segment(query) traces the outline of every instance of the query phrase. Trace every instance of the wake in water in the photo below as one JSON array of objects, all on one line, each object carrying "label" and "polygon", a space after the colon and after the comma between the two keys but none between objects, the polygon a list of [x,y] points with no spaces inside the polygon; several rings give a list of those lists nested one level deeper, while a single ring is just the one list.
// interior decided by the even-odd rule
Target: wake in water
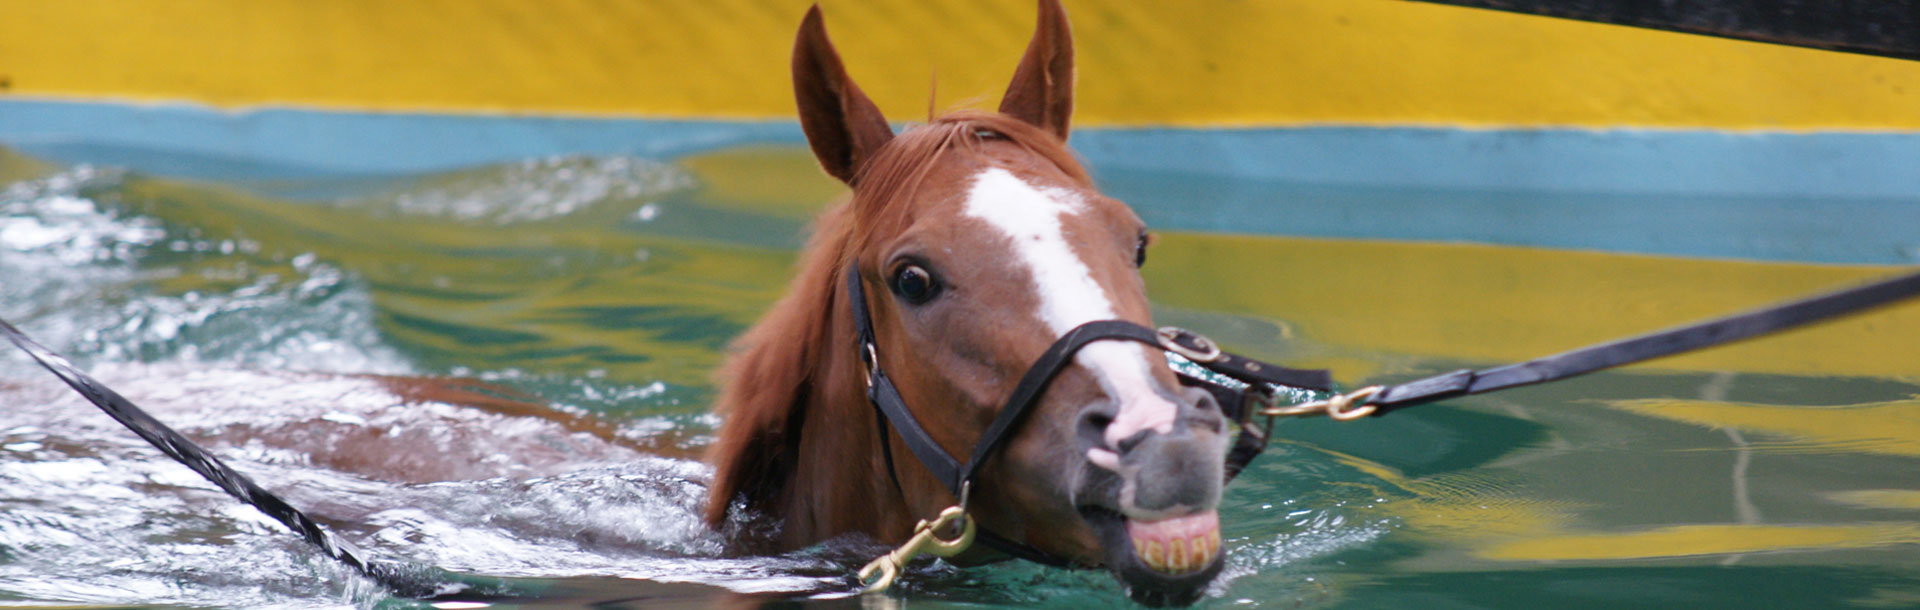
[{"label": "wake in water", "polygon": [[[525,412],[527,405],[492,399],[459,382],[407,378],[221,371],[175,365],[101,366],[98,375],[189,435],[377,556],[431,565],[464,574],[547,579],[629,578],[629,585],[597,584],[596,596],[655,590],[660,582],[708,585],[739,593],[839,597],[855,592],[849,572],[882,548],[860,540],[844,540],[785,557],[729,556],[722,535],[705,529],[699,515],[709,469],[697,461],[634,452],[598,426]],[[151,449],[50,379],[6,383],[0,393],[23,407],[0,415],[0,503],[15,508],[0,516],[0,591],[42,601],[120,604],[366,606],[385,598],[379,588],[321,557],[292,534]],[[1048,591],[1117,592],[1102,574],[1065,572],[1021,564],[965,572],[937,564],[921,567],[905,594],[1012,603],[1046,600]],[[1244,542],[1214,594],[1223,594],[1234,579],[1366,542],[1384,531],[1377,527],[1352,528],[1317,511],[1300,511],[1304,533],[1252,545]],[[458,404],[426,396],[483,400],[481,405]],[[714,602],[717,588],[698,598]]]},{"label": "wake in water", "polygon": [[[696,461],[642,454],[564,420],[420,398],[425,395],[476,396],[434,380],[285,374],[139,365],[102,367],[99,376],[240,469],[379,556],[433,565],[461,573],[514,577],[606,577],[712,584],[743,592],[816,593],[847,590],[844,565],[821,558],[728,558],[721,535],[707,530],[697,517],[709,469]],[[379,593],[347,571],[328,564],[289,532],[148,447],[55,381],[8,382],[0,391],[17,408],[0,415],[0,503],[14,508],[0,516],[0,591],[46,601],[244,605],[367,603]],[[330,585],[314,582],[316,569]]]},{"label": "wake in water", "polygon": [[[407,376],[417,369],[401,352],[382,343],[366,282],[310,254],[262,256],[260,243],[124,212],[97,202],[131,196],[124,172],[81,167],[10,185],[0,195],[0,312],[86,364],[102,379],[242,470],[381,556],[435,565],[458,572],[513,577],[607,577],[730,584],[739,591],[806,592],[845,588],[838,575],[845,567],[817,559],[725,558],[721,536],[702,527],[694,509],[703,499],[707,469],[683,447],[671,458],[635,450],[660,433],[661,418],[633,418],[630,428],[535,401],[507,387]],[[296,536],[165,458],[17,354],[6,354],[0,388],[0,520],[0,599],[120,604],[364,606],[382,597],[376,587],[313,553]],[[583,396],[629,399],[662,393],[659,381],[633,388],[605,382],[575,385]],[[544,167],[559,173],[628,171],[627,162],[516,165],[509,174]],[[549,217],[604,196],[568,191]],[[480,189],[469,182],[443,198],[460,199]],[[633,198],[637,186],[611,194]]]}]

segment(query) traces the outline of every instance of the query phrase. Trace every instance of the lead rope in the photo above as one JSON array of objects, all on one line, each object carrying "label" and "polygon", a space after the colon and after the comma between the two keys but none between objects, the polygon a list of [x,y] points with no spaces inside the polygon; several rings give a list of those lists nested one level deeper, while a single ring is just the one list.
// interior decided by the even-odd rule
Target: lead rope
[{"label": "lead rope", "polygon": [[231,496],[257,509],[302,537],[326,556],[350,567],[381,585],[397,596],[429,600],[467,591],[469,584],[456,582],[437,569],[416,564],[379,561],[367,557],[356,547],[337,537],[316,521],[153,417],[113,390],[73,366],[70,361],[36,342],[5,320],[0,318],[0,331],[17,347],[101,410],[176,461],[186,466]]},{"label": "lead rope", "polygon": [[1349,421],[1435,401],[1560,380],[1612,368],[1752,338],[1859,313],[1920,296],[1920,272],[1911,272],[1855,286],[1789,301],[1509,365],[1479,371],[1461,370],[1389,386],[1373,386],[1298,405],[1274,405],[1270,393],[1250,393],[1263,403],[1259,412],[1272,418],[1325,415],[1337,421]]}]

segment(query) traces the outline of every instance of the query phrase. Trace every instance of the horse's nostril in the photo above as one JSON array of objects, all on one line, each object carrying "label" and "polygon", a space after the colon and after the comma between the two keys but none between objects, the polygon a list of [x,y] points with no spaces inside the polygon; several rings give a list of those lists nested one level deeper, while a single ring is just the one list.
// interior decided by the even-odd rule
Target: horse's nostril
[{"label": "horse's nostril", "polygon": [[1226,429],[1227,419],[1216,397],[1210,392],[1200,388],[1186,388],[1184,396],[1191,406],[1191,410],[1185,413],[1184,420],[1187,425],[1199,429],[1208,429],[1222,431]]},{"label": "horse's nostril", "polygon": [[1107,430],[1115,420],[1114,409],[1106,404],[1085,408],[1080,417],[1078,427],[1078,433],[1085,446],[1091,448],[1105,448],[1107,444],[1104,439]]},{"label": "horse's nostril", "polygon": [[1195,393],[1195,399],[1193,405],[1196,409],[1205,412],[1220,412],[1220,407],[1216,398],[1211,392],[1203,391]]},{"label": "horse's nostril", "polygon": [[1110,414],[1103,412],[1089,413],[1085,418],[1085,425],[1096,429],[1103,430],[1112,424],[1114,417]]},{"label": "horse's nostril", "polygon": [[1140,432],[1120,440],[1115,448],[1119,453],[1124,454],[1131,452],[1137,446],[1151,435],[1152,431],[1140,431]]}]

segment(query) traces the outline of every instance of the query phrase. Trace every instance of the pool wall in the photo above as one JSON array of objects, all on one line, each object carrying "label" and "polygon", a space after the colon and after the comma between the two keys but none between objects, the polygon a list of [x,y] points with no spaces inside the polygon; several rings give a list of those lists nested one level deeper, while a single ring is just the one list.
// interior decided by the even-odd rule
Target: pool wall
[{"label": "pool wall", "polygon": [[[1158,212],[1155,224],[1175,229],[1352,238],[1478,242],[1705,257],[1867,264],[1920,263],[1920,142],[1920,63],[1413,2],[1310,0],[1185,3],[1066,3],[1075,25],[1079,71],[1075,145],[1114,193]],[[744,144],[800,145],[786,74],[791,32],[808,3],[798,0],[716,0],[705,2],[336,2],[197,0],[156,7],[135,2],[12,3],[0,8],[0,144],[54,161],[105,163],[174,176],[217,178],[410,173],[560,154],[629,154],[666,158]],[[931,108],[986,105],[996,98],[1030,31],[1033,8],[1027,1],[943,2],[833,0],[822,6],[851,72],[895,121],[922,119]],[[1206,213],[1186,213],[1168,200],[1208,198]],[[1208,190],[1209,177],[1232,177],[1239,188]]]}]

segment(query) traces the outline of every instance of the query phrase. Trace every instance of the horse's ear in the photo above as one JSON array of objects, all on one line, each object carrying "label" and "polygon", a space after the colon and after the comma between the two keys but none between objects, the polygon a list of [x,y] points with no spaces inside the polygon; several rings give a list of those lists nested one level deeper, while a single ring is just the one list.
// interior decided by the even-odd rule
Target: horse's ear
[{"label": "horse's ear", "polygon": [[1058,0],[1039,0],[1039,15],[1035,33],[999,106],[1000,112],[1045,129],[1064,141],[1068,137],[1074,81],[1073,52],[1070,28],[1064,9]]},{"label": "horse's ear", "polygon": [[792,59],[792,74],[800,121],[812,150],[826,172],[843,181],[851,184],[861,163],[893,137],[891,128],[877,107],[849,78],[837,53],[827,35],[819,6],[815,5],[807,13],[798,32]]}]

